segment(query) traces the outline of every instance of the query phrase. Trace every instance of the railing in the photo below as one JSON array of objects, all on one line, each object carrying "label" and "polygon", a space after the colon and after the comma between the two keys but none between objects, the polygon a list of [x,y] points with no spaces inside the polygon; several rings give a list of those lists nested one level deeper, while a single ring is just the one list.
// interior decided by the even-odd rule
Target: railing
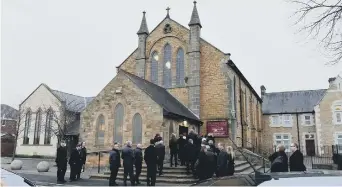
[{"label": "railing", "polygon": [[260,155],[249,150],[244,148],[241,148],[241,151],[245,154],[246,154],[248,160],[253,164],[261,167],[262,170],[259,169],[259,172],[268,173],[270,169],[271,165],[271,162],[266,158],[261,155]]}]

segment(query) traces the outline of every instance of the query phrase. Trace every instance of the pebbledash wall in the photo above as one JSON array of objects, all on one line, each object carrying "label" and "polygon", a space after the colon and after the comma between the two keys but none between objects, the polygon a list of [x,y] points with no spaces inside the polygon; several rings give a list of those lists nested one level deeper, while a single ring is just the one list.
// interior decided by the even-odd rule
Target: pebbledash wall
[{"label": "pebbledash wall", "polygon": [[[191,109],[193,104],[190,102],[195,99],[191,90],[192,84],[190,80],[192,78],[191,63],[199,63],[199,85],[200,91],[198,100],[199,102],[199,117],[204,123],[200,130],[200,133],[206,134],[206,125],[207,121],[220,119],[221,120],[228,120],[229,124],[229,135],[240,147],[242,144],[242,136],[244,137],[244,146],[253,146],[260,145],[261,141],[261,101],[256,93],[251,86],[247,86],[248,82],[229,66],[226,63],[230,61],[233,64],[229,56],[201,38],[200,37],[201,26],[197,27],[191,24],[189,29],[181,25],[167,16],[147,37],[146,44],[145,79],[151,81],[151,67],[152,53],[158,51],[160,61],[158,66],[162,68],[163,56],[163,47],[167,44],[171,45],[172,49],[172,59],[171,63],[172,81],[172,87],[167,90],[186,106]],[[185,77],[189,79],[190,83],[180,86],[175,84],[177,51],[181,47],[185,52]],[[134,74],[137,74],[136,59],[138,50],[136,50],[118,67]],[[162,74],[163,70],[159,67],[158,72],[159,85],[161,85],[163,78]],[[193,50],[192,48],[198,48],[200,56],[196,57],[190,55]],[[227,144],[231,143],[228,138],[219,138],[219,140]],[[172,28],[171,32],[165,32],[166,24]],[[244,121],[244,135],[242,135],[242,121]],[[241,109],[245,110],[242,120],[240,117],[242,114]],[[240,108],[240,102],[246,103]],[[196,34],[197,41],[193,39]],[[198,58],[196,61],[192,58]]]},{"label": "pebbledash wall", "polygon": [[[314,155],[332,155],[332,145],[338,144],[342,145],[342,126],[341,117],[337,117],[342,115],[342,85],[341,77],[337,75],[337,77],[329,79],[329,85],[328,89],[298,91],[271,93],[266,93],[266,90],[262,90],[262,96],[264,101],[263,112],[263,126],[264,124],[263,143],[264,149],[270,151],[278,144],[284,144],[288,150],[285,151],[290,151],[289,147],[291,143],[295,143],[299,144],[304,155],[308,155],[314,153]],[[279,110],[283,110],[283,112],[272,110],[269,106],[277,106],[275,102],[277,99],[281,99],[281,106],[278,106]],[[312,146],[308,145],[309,141]]]},{"label": "pebbledash wall", "polygon": [[[42,156],[55,157],[56,155],[57,144],[58,140],[56,136],[52,133],[50,144],[44,144],[44,132],[45,128],[46,116],[47,109],[51,107],[55,111],[60,111],[60,102],[42,83],[20,106],[21,123],[19,126],[19,134],[17,142],[16,154],[19,155],[32,156],[37,155]],[[36,119],[36,114],[39,108],[42,110],[42,115],[41,122],[42,126],[39,140],[40,138],[39,144],[33,144],[34,136],[34,131]],[[29,142],[28,144],[23,144],[24,131],[26,112],[31,111],[30,127],[28,132]],[[56,126],[56,125],[53,121],[51,125]]]}]

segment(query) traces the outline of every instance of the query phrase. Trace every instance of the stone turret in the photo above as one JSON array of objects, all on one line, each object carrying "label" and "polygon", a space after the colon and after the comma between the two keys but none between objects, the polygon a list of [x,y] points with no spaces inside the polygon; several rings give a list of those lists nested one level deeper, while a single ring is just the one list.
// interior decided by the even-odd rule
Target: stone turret
[{"label": "stone turret", "polygon": [[261,91],[261,99],[263,99],[263,98],[266,93],[266,89],[264,85],[263,85],[260,87]]},{"label": "stone turret", "polygon": [[202,27],[196,5],[196,1],[194,1],[194,5],[190,21],[188,25],[189,25],[190,29],[190,33],[188,46],[189,52],[188,50],[189,68],[188,78],[189,94],[189,107],[196,115],[200,116],[200,53],[201,55],[200,48],[200,32]]},{"label": "stone turret", "polygon": [[143,16],[140,27],[137,33],[139,41],[138,42],[138,52],[136,58],[136,75],[142,78],[145,78],[145,72],[146,54],[146,40],[149,33],[145,16],[146,12],[144,10],[143,15]]}]

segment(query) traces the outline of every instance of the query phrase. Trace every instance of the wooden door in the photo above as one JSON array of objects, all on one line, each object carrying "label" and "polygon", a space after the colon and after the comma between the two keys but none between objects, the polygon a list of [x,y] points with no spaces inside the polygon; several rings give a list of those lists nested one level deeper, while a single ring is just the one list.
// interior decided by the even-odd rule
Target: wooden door
[{"label": "wooden door", "polygon": [[306,140],[306,154],[309,156],[315,156],[315,144],[314,140]]}]

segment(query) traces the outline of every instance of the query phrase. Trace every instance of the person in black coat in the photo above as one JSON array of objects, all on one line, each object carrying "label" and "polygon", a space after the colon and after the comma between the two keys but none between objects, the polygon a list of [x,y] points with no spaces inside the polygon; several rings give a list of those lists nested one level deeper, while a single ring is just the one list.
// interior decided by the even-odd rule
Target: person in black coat
[{"label": "person in black coat", "polygon": [[179,147],[179,158],[181,162],[181,166],[184,166],[185,164],[185,158],[186,152],[184,148],[187,143],[186,136],[184,136],[180,134],[179,138],[177,142]]},{"label": "person in black coat", "polygon": [[285,152],[285,147],[283,145],[279,145],[278,148],[278,152],[273,153],[269,158],[272,164],[271,165],[271,172],[288,172],[288,158]]},{"label": "person in black coat", "polygon": [[127,182],[127,177],[129,174],[131,185],[132,186],[134,186],[135,181],[134,178],[134,171],[133,167],[134,163],[134,151],[132,148],[132,142],[128,141],[126,142],[126,146],[122,151],[122,155],[124,170],[124,183],[125,187],[127,185],[126,180]]},{"label": "person in black coat", "polygon": [[218,146],[219,151],[220,149],[219,155],[217,157],[217,169],[216,176],[219,177],[227,176],[228,174],[228,154],[222,145],[222,144],[219,143]]},{"label": "person in black coat", "polygon": [[[208,178],[212,178],[215,172],[216,172],[216,168],[217,164],[215,153],[214,153],[211,151],[206,151],[206,153],[208,160],[207,168],[206,173],[206,177]],[[207,147],[207,150],[211,149],[210,148],[209,146],[205,146]]]},{"label": "person in black coat", "polygon": [[81,152],[82,166],[83,172],[84,172],[86,160],[87,154],[87,150],[85,146],[86,146],[86,143],[84,142],[82,142],[81,147]]},{"label": "person in black coat", "polygon": [[110,151],[110,156],[109,160],[110,168],[111,174],[110,172],[109,186],[117,186],[116,180],[119,168],[121,167],[120,157],[119,146],[117,143],[115,143],[111,152]]},{"label": "person in black coat", "polygon": [[289,159],[290,161],[290,171],[306,171],[306,168],[304,164],[304,159],[303,155],[298,149],[298,145],[296,143],[292,143],[294,144],[291,144],[291,151],[293,152]]},{"label": "person in black coat", "polygon": [[157,154],[157,162],[159,174],[159,176],[163,174],[163,167],[165,155],[165,144],[164,146],[163,141],[158,141],[160,142],[155,143],[155,146]]},{"label": "person in black coat", "polygon": [[71,169],[70,174],[70,181],[74,181],[78,178],[77,174],[78,175],[80,170],[82,159],[81,161],[80,150],[81,149],[80,145],[77,145],[75,149],[73,149],[70,156],[69,163]]},{"label": "person in black coat", "polygon": [[186,167],[188,175],[190,173],[189,171],[191,168],[191,170],[194,175],[194,167],[196,160],[196,155],[197,157],[196,152],[196,147],[193,142],[193,139],[189,139],[188,142],[189,143],[185,145],[185,149],[187,153],[186,156]]},{"label": "person in black coat", "polygon": [[150,140],[150,144],[145,150],[144,155],[144,159],[147,166],[147,186],[155,186],[156,181],[156,177],[157,169],[156,171],[157,163],[157,153],[154,144],[154,139],[152,139]]},{"label": "person in black coat", "polygon": [[67,154],[66,143],[63,141],[62,141],[57,149],[57,155],[55,160],[57,167],[57,182],[60,183],[64,183],[66,182],[65,179],[64,179],[67,168]]},{"label": "person in black coat", "polygon": [[231,146],[227,146],[227,151],[226,149],[228,156],[228,162],[227,175],[230,176],[234,174],[235,170],[235,154],[233,148]]},{"label": "person in black coat", "polygon": [[135,161],[134,166],[135,164],[135,180],[136,184],[140,184],[139,177],[141,173],[142,165],[143,156],[142,153],[142,146],[141,144],[137,144],[137,148],[134,151],[134,155]]},{"label": "person in black coat", "polygon": [[177,167],[178,163],[177,159],[178,149],[178,145],[176,137],[177,136],[173,133],[171,136],[170,143],[169,142],[170,154],[170,167],[174,166],[173,165],[173,161],[174,159],[175,167]]}]

